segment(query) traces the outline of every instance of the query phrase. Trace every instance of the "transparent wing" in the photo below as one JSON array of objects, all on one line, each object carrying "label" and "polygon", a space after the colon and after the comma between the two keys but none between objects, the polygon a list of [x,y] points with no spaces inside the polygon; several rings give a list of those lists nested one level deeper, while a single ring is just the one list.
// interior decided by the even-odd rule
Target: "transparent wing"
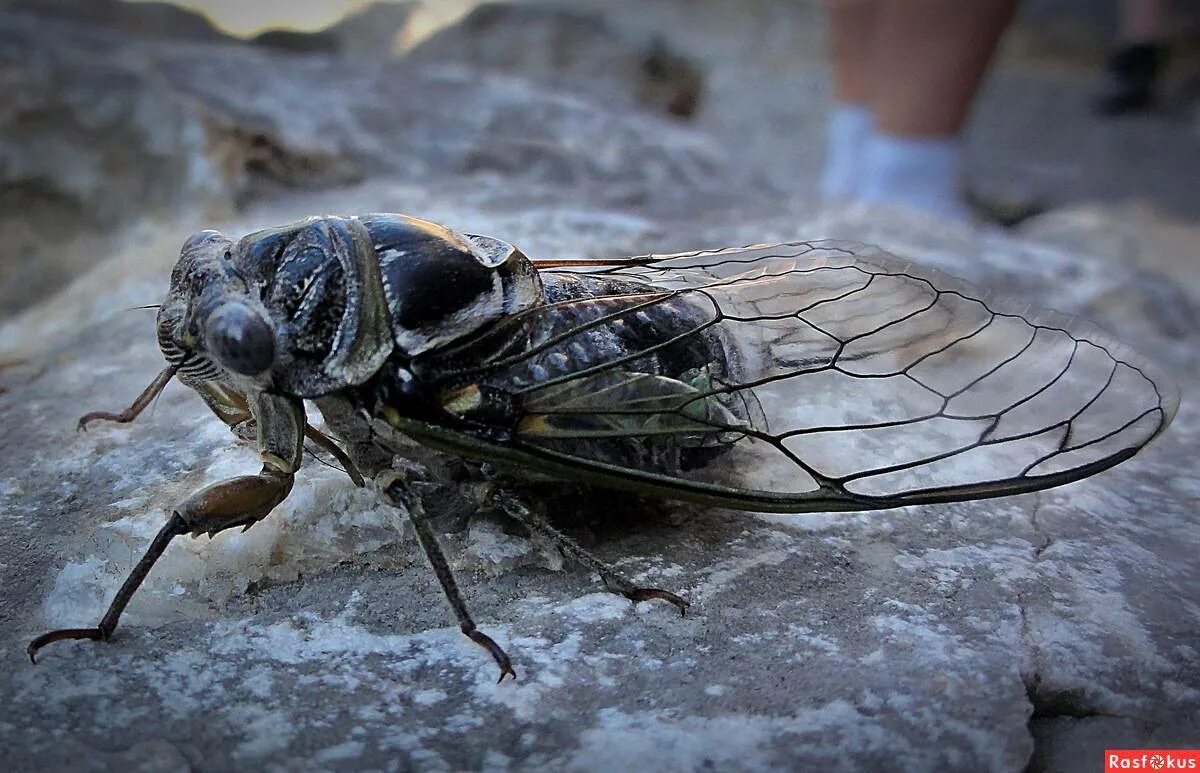
[{"label": "transparent wing", "polygon": [[865,509],[1004,495],[1059,485],[1098,472],[1131,456],[1166,428],[1179,402],[1173,386],[1154,367],[1094,327],[1059,314],[995,299],[969,284],[861,245],[802,242],[603,261],[560,261],[538,264],[549,286],[589,283],[600,292],[561,300],[515,317],[440,361],[471,364],[454,375],[503,394],[519,417],[504,443],[488,444],[486,453],[566,474],[679,498],[776,511]]}]

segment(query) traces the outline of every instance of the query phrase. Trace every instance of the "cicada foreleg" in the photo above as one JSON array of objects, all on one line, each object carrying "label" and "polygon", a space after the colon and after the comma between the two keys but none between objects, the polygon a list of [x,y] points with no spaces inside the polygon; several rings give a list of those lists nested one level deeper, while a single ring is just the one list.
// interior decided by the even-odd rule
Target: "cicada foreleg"
[{"label": "cicada foreleg", "polygon": [[388,472],[379,477],[378,484],[380,493],[385,502],[394,506],[401,506],[406,510],[419,540],[447,599],[455,613],[463,634],[488,651],[500,669],[499,683],[506,675],[516,678],[509,656],[492,638],[478,629],[460,593],[452,572],[433,531],[419,498],[411,495],[406,488],[404,479],[395,472]]},{"label": "cicada foreleg", "polygon": [[[249,409],[244,396],[235,391],[215,382],[187,382],[201,397],[213,413],[230,427],[234,434],[245,440],[253,439],[256,434],[255,419]],[[306,422],[304,428],[305,437],[334,457],[357,487],[366,485],[355,464],[334,440]]]},{"label": "cicada foreleg", "polygon": [[[237,392],[214,382],[190,379],[185,375],[180,375],[180,380],[199,394],[211,411],[243,439],[253,439],[256,433],[253,416],[244,396]],[[78,420],[77,428],[83,432],[92,422],[101,421],[120,423],[131,423],[158,397],[173,377],[179,373],[179,367],[173,364],[160,372],[129,407],[120,412],[94,411],[86,414]]]},{"label": "cicada foreleg", "polygon": [[493,496],[493,503],[510,516],[530,529],[553,541],[564,554],[597,573],[610,591],[626,597],[635,603],[653,599],[660,599],[672,604],[680,611],[682,617],[690,604],[674,593],[656,588],[639,587],[615,568],[593,555],[572,539],[551,526],[543,517],[535,513],[511,495],[498,493]]},{"label": "cicada foreleg", "polygon": [[186,376],[180,376],[181,380],[198,394],[212,413],[228,426],[235,435],[241,439],[248,441],[256,439],[257,435],[256,421],[249,407],[245,396],[239,392],[216,382],[190,379]]},{"label": "cicada foreleg", "polygon": [[69,639],[109,640],[130,600],[173,539],[184,534],[212,536],[226,529],[242,525],[245,529],[267,516],[290,492],[303,450],[305,419],[302,404],[296,399],[262,393],[253,406],[263,467],[258,475],[237,477],[210,485],[197,492],[175,508],[170,518],[153,540],[149,548],[122,585],[100,623],[94,628],[55,630],[39,636],[28,645],[27,652],[33,663],[40,648],[54,642]]},{"label": "cicada foreleg", "polygon": [[83,432],[91,422],[100,420],[121,423],[129,423],[135,420],[145,408],[151,404],[176,374],[179,366],[173,365],[162,370],[128,408],[118,413],[95,411],[86,414],[78,420],[77,429]]}]

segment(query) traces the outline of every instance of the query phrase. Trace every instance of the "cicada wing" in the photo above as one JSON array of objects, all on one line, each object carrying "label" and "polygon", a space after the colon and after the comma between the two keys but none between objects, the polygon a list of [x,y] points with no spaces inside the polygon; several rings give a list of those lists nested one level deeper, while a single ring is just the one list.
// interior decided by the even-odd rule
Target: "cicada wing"
[{"label": "cicada wing", "polygon": [[[619,261],[558,261],[542,274],[550,283],[587,277],[609,289],[597,296],[530,311],[512,323],[526,332],[523,345],[481,368],[481,379],[512,394],[524,413],[506,447],[514,453],[623,480],[631,487],[696,493],[685,498],[770,510],[864,509],[1002,495],[1045,488],[1085,477],[1129,457],[1166,428],[1179,404],[1173,385],[1150,364],[1094,327],[1058,314],[995,298],[963,281],[858,244],[804,242],[642,257]],[[605,343],[609,339],[633,342],[633,350]]]}]

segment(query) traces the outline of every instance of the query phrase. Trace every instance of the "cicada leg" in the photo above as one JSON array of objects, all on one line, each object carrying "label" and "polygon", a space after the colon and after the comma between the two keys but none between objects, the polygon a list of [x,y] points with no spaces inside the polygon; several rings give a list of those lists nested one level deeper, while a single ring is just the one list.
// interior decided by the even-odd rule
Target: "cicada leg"
[{"label": "cicada leg", "polygon": [[[255,420],[247,405],[245,397],[233,390],[215,382],[198,382],[186,381],[201,397],[213,413],[230,427],[234,434],[243,439],[253,439],[256,432]],[[334,440],[306,422],[304,429],[305,436],[316,445],[332,455],[356,486],[363,487],[365,482],[353,461]]]},{"label": "cicada leg", "polygon": [[[217,382],[196,380],[180,375],[181,380],[198,394],[213,414],[230,427],[234,434],[243,441],[255,441],[257,434],[257,425],[246,399],[242,394]],[[163,370],[132,404],[119,414],[99,411],[88,413],[79,420],[77,429],[84,430],[93,421],[107,421],[119,423],[131,423],[159,395],[177,371],[175,365]],[[366,485],[355,464],[333,439],[306,423],[304,433],[307,438],[333,456],[357,487]]]},{"label": "cicada leg", "polygon": [[382,497],[389,504],[406,509],[418,538],[448,601],[454,611],[463,634],[488,651],[500,669],[499,683],[507,675],[516,678],[509,656],[492,638],[478,629],[461,595],[452,572],[425,513],[420,500],[405,489],[403,479],[395,473],[389,472],[379,477],[379,489]]},{"label": "cicada leg", "polygon": [[146,407],[157,397],[176,374],[178,370],[177,366],[172,365],[161,371],[128,408],[118,413],[97,411],[86,414],[78,420],[77,427],[78,431],[84,431],[91,422],[101,420],[119,423],[129,423],[135,420]]},{"label": "cicada leg", "polygon": [[365,481],[355,464],[342,448],[334,440],[307,423],[305,429],[305,436],[315,444],[329,453],[341,464],[342,468],[356,486],[361,488],[365,486]]},{"label": "cicada leg", "polygon": [[71,639],[87,639],[106,642],[115,630],[120,616],[136,591],[173,538],[187,532],[187,527],[179,513],[173,513],[167,524],[160,530],[143,556],[122,585],[98,626],[93,628],[54,630],[41,635],[31,641],[26,650],[31,662],[36,664],[36,655],[40,649],[53,642]]},{"label": "cicada leg", "polygon": [[207,533],[210,537],[225,529],[241,526],[246,529],[268,515],[290,492],[302,455],[305,422],[302,404],[293,399],[263,394],[256,399],[253,412],[257,420],[258,438],[263,467],[258,475],[237,477],[210,485],[197,492],[175,508],[170,518],[154,539],[149,548],[122,585],[99,624],[94,628],[54,630],[38,637],[27,646],[27,653],[34,664],[39,650],[50,643],[68,639],[108,640],[117,626],[120,616],[172,539],[186,533],[196,536]]},{"label": "cicada leg", "polygon": [[683,617],[690,603],[675,594],[658,588],[639,587],[615,568],[594,556],[572,539],[551,526],[545,519],[532,511],[514,497],[504,494],[495,494],[492,501],[506,513],[530,529],[552,540],[564,554],[599,574],[606,587],[613,592],[626,597],[635,603],[653,599],[665,600],[675,606]]},{"label": "cicada leg", "polygon": [[[217,383],[191,379],[181,374],[179,379],[198,393],[212,412],[228,425],[241,437],[248,439],[252,438],[255,431],[252,414],[244,396]],[[158,397],[179,370],[176,364],[162,370],[134,401],[130,406],[120,412],[94,411],[86,414],[78,420],[77,429],[83,432],[92,422],[101,421],[120,423],[131,423]],[[251,432],[248,438],[246,432],[247,428]]]}]

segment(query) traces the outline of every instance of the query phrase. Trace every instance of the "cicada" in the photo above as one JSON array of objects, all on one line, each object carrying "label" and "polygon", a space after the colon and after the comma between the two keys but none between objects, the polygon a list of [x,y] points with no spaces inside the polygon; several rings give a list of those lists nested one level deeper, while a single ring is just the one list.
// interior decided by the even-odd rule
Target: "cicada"
[{"label": "cicada", "polygon": [[[859,511],[1011,495],[1073,482],[1126,460],[1166,429],[1179,403],[1174,387],[1151,364],[1090,325],[1058,314],[996,300],[968,284],[871,248],[832,242],[796,242],[605,260],[532,260],[510,243],[397,214],[315,217],[234,240],[211,230],[187,239],[157,317],[157,337],[168,366],[126,412],[83,417],[130,422],[173,377],[195,390],[219,418],[238,430],[252,428],[262,459],[261,472],[209,485],[178,505],[95,628],[52,631],[32,641],[28,654],[59,639],[108,640],[133,593],[174,537],[253,526],[289,495],[307,437],[341,459],[352,478],[370,478],[386,502],[404,505],[464,633],[490,652],[504,675],[515,675],[508,654],[474,624],[426,515],[392,463],[417,446],[494,464],[516,476],[539,475],[709,506],[770,512]],[[657,597],[686,610],[686,601],[667,590],[639,587],[567,538],[513,494],[498,494],[494,502],[599,574],[609,588],[636,601]],[[323,414],[326,433],[307,424],[306,400]]]}]

